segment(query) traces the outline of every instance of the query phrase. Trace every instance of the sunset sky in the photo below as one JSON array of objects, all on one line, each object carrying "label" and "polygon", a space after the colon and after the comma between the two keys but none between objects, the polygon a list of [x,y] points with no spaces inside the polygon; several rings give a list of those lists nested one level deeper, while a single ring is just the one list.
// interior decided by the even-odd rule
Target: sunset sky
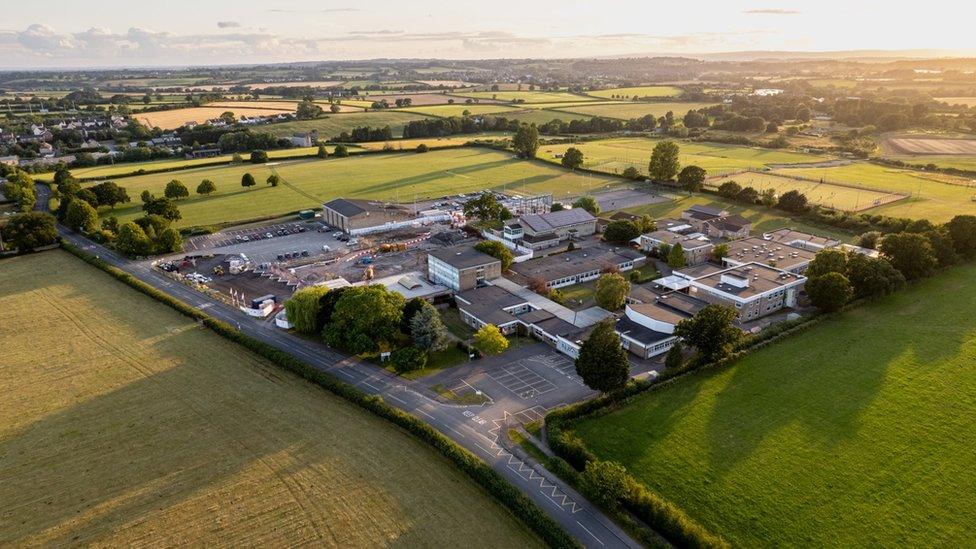
[{"label": "sunset sky", "polygon": [[926,2],[924,11],[916,4],[825,0],[818,2],[737,2],[733,1],[651,2],[646,0],[568,1],[428,1],[315,2],[226,0],[146,2],[49,0],[43,3],[7,2],[0,25],[0,69],[43,67],[146,66],[415,57],[424,58],[567,57],[654,53],[685,54],[751,50],[805,51],[939,49],[958,54],[974,54],[972,12],[958,17],[962,3],[937,0]]}]

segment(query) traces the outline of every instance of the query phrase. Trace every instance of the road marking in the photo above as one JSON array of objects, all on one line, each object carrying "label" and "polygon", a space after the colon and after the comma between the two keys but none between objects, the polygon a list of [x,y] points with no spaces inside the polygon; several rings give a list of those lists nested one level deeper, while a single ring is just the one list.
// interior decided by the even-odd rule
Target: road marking
[{"label": "road marking", "polygon": [[577,520],[576,523],[582,528],[591,536],[601,545],[605,545],[604,543],[587,528],[581,523]]},{"label": "road marking", "polygon": [[362,384],[367,386],[374,390],[375,391],[380,391],[380,389],[379,388],[364,380],[363,382],[362,380]]},{"label": "road marking", "polygon": [[421,409],[420,409],[415,410],[415,411],[433,420],[436,419],[432,415],[428,413]]},{"label": "road marking", "polygon": [[397,401],[403,404],[403,405],[407,405],[409,404],[405,401],[395,396],[396,395],[388,394],[390,395],[385,395],[392,399]]},{"label": "road marking", "polygon": [[465,434],[453,428],[448,426],[447,428],[459,436],[464,437],[465,435]]}]

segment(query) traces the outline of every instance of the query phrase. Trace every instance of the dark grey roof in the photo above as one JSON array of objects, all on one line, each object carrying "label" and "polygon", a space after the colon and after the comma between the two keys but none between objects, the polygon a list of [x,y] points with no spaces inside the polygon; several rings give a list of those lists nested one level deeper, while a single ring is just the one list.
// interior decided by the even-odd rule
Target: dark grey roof
[{"label": "dark grey roof", "polygon": [[710,223],[719,228],[725,230],[737,231],[750,225],[750,221],[738,215],[731,215],[710,221]]},{"label": "dark grey roof", "polygon": [[568,322],[557,317],[553,317],[533,324],[538,328],[553,336],[559,336],[569,339],[583,332],[584,330]]},{"label": "dark grey roof", "polygon": [[609,264],[617,266],[625,262],[644,258],[642,254],[628,248],[621,247],[614,250],[603,245],[595,245],[589,247],[538,258],[514,264],[512,268],[515,272],[527,278],[540,277],[547,281],[557,280],[566,277],[601,269]]},{"label": "dark grey roof", "polygon": [[457,269],[466,269],[499,262],[501,261],[489,255],[476,250],[472,247],[463,245],[429,251],[429,255],[433,256]]},{"label": "dark grey roof", "polygon": [[322,205],[326,208],[333,210],[346,217],[351,217],[365,212],[366,210],[359,205],[349,200],[341,198],[337,198]]},{"label": "dark grey roof", "polygon": [[514,315],[503,309],[513,307],[526,303],[526,300],[511,293],[499,287],[489,285],[460,293],[456,295],[457,307],[483,322],[498,325],[507,324],[516,320]]},{"label": "dark grey roof", "polygon": [[520,223],[536,232],[549,232],[556,229],[591,222],[595,222],[595,217],[585,210],[581,208],[574,208],[572,209],[564,210],[542,214],[529,214],[525,215],[520,218]]},{"label": "dark grey roof", "polygon": [[674,337],[674,335],[656,331],[641,325],[631,320],[624,315],[616,323],[615,329],[619,333],[637,341],[644,345],[655,343]]},{"label": "dark grey roof", "polygon": [[702,205],[694,205],[689,207],[688,211],[700,213],[716,217],[722,216],[723,210],[711,207]]}]

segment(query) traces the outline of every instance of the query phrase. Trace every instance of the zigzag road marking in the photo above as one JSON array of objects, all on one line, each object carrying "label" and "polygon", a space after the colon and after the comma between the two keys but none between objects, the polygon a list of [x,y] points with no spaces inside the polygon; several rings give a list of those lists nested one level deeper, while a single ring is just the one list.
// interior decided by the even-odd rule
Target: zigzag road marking
[{"label": "zigzag road marking", "polygon": [[[566,508],[574,514],[582,510],[569,496],[561,491],[557,485],[547,481],[546,477],[542,475],[530,464],[524,462],[506,450],[497,443],[500,430],[503,423],[511,414],[505,410],[503,420],[492,420],[494,427],[489,429],[491,449],[496,451],[496,457],[507,457],[507,466],[525,480],[530,481],[539,481],[539,487],[541,492],[562,508]],[[528,478],[522,475],[527,469],[529,473]],[[552,492],[547,492],[550,488]]]}]

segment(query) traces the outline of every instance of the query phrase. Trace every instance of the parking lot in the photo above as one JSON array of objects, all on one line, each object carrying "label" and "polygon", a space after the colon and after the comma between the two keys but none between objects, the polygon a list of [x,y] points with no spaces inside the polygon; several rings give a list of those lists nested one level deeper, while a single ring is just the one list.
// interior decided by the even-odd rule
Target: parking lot
[{"label": "parking lot", "polygon": [[187,240],[184,245],[187,252],[204,252],[220,254],[232,254],[243,253],[256,265],[267,263],[280,262],[302,257],[315,257],[328,254],[333,256],[344,255],[350,251],[349,246],[332,235],[335,231],[318,232],[324,226],[317,222],[293,222],[257,227],[232,229],[213,234],[194,237]]}]

